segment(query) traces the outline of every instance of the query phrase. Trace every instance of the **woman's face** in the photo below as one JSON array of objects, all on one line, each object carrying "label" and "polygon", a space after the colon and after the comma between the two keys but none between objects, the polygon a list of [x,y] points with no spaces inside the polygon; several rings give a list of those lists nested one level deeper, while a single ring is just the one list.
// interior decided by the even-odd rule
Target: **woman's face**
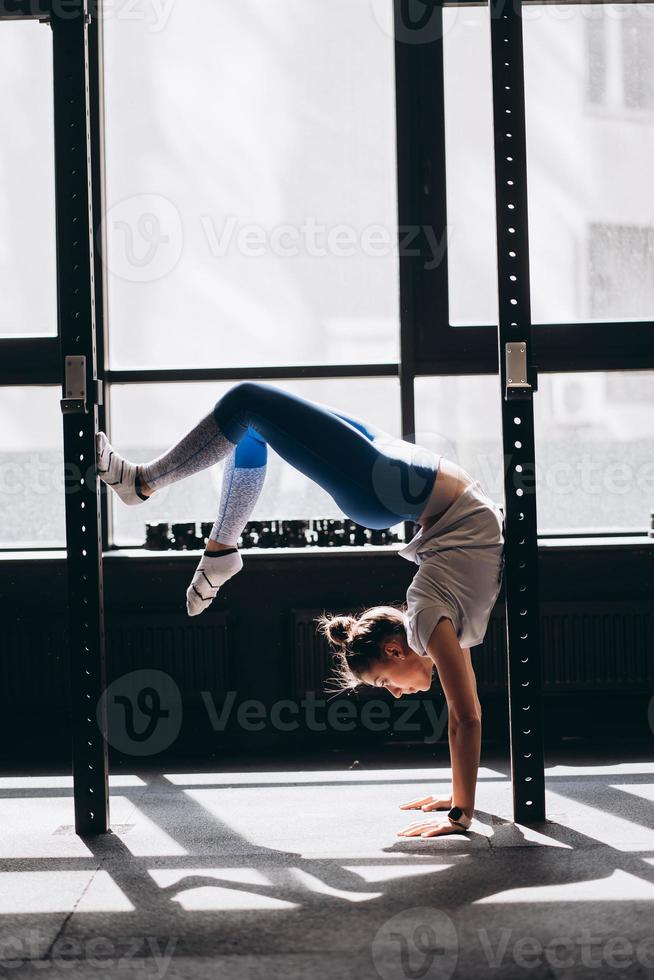
[{"label": "woman's face", "polygon": [[360,678],[364,683],[379,687],[385,687],[396,698],[419,691],[428,691],[431,687],[433,664],[429,658],[420,656],[408,646],[407,641],[400,637],[394,637],[384,643],[382,655]]}]

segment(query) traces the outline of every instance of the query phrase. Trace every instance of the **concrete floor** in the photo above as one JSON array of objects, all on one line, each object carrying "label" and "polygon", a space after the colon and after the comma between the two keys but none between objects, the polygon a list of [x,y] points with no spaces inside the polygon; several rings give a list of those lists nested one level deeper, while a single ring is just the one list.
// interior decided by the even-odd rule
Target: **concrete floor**
[{"label": "concrete floor", "polygon": [[482,757],[475,818],[471,835],[409,840],[394,835],[416,816],[398,810],[398,804],[421,794],[448,790],[449,770],[423,764],[416,768],[374,758],[351,770],[348,759],[232,765],[233,771],[135,771],[111,776],[111,835],[83,840],[74,835],[71,781],[68,776],[19,774],[0,777],[0,975],[15,977],[181,977],[263,978],[383,978],[577,978],[654,976],[654,760],[625,750],[607,760],[606,751],[547,759],[547,822],[537,828],[513,825],[507,759]]}]

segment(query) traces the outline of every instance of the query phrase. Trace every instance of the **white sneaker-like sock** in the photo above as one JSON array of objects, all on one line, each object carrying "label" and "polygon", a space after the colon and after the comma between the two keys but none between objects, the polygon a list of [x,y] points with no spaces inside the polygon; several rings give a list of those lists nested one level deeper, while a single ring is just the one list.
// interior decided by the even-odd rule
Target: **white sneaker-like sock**
[{"label": "white sneaker-like sock", "polygon": [[137,465],[121,457],[113,448],[109,442],[105,433],[101,431],[96,435],[96,459],[98,474],[103,481],[114,490],[125,503],[131,505],[139,504],[150,498],[145,495],[140,495],[136,488]]},{"label": "white sneaker-like sock", "polygon": [[243,563],[240,552],[215,551],[215,554],[203,554],[186,594],[187,598],[187,611],[189,616],[197,615],[204,611],[211,603],[224,583],[242,569]]}]

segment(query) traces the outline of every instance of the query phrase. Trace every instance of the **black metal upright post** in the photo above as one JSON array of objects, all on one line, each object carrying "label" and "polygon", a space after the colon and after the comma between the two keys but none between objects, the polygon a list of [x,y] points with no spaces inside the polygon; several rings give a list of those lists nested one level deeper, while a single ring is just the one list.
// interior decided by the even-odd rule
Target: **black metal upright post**
[{"label": "black metal upright post", "polygon": [[504,460],[506,551],[505,572],[511,761],[514,821],[526,823],[545,820],[545,796],[542,717],[542,673],[540,648],[537,526],[533,394],[537,387],[537,373],[532,357],[532,349],[529,273],[524,77],[521,0],[490,0],[490,23],[492,67],[499,315],[498,335]]},{"label": "black metal upright post", "polygon": [[102,385],[97,378],[93,221],[91,171],[88,10],[86,0],[68,0],[65,5],[53,4],[51,19],[53,44],[58,317],[61,342],[63,397],[60,404],[63,412],[71,686],[75,828],[79,834],[103,833],[109,828],[108,761],[104,707],[105,669],[100,493],[95,464],[95,439]]}]

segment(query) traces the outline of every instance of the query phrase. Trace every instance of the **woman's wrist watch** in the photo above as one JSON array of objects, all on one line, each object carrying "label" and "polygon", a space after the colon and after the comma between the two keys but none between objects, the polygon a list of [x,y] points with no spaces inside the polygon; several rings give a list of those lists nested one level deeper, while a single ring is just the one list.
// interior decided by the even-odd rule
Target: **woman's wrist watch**
[{"label": "woman's wrist watch", "polygon": [[471,818],[467,816],[461,808],[457,806],[453,806],[448,813],[448,818],[452,824],[467,830],[471,825]]}]

